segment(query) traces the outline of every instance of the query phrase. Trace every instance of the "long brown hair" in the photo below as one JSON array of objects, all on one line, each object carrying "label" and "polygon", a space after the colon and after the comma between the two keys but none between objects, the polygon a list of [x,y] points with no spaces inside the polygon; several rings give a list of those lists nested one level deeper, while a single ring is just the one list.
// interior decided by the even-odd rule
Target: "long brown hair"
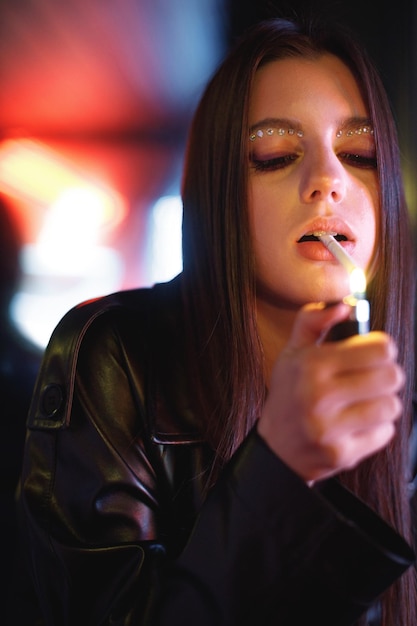
[{"label": "long brown hair", "polygon": [[[256,325],[255,307],[256,297],[254,264],[247,207],[248,143],[248,105],[253,79],[258,68],[273,60],[295,56],[314,58],[326,52],[337,55],[351,70],[359,85],[375,131],[380,192],[380,223],[376,271],[369,289],[372,312],[372,328],[385,330],[394,337],[399,347],[399,360],[407,374],[407,383],[402,394],[404,413],[396,436],[389,446],[351,471],[341,474],[340,480],[372,507],[409,540],[412,541],[408,493],[408,443],[412,420],[412,395],[414,384],[414,261],[409,217],[402,183],[397,133],[389,102],[377,71],[365,51],[345,29],[338,27],[325,28],[314,22],[299,24],[280,19],[270,19],[252,27],[231,51],[208,85],[194,117],[188,144],[182,189],[184,209],[183,220],[184,302],[189,333],[190,375],[206,438],[215,452],[214,476],[234,452],[259,417],[265,394],[261,347]],[[384,596],[382,625],[387,626],[413,626],[417,624],[414,570],[410,570]]]}]

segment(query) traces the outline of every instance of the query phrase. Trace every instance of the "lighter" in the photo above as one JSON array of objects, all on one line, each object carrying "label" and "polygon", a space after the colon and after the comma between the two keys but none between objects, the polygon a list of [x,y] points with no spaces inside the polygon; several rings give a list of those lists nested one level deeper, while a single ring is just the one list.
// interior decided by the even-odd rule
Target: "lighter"
[{"label": "lighter", "polygon": [[366,298],[366,278],[363,270],[356,266],[352,259],[331,233],[314,233],[339,262],[345,267],[349,274],[350,288],[351,293],[342,300],[351,307],[351,311],[347,319],[333,327],[329,332],[327,336],[327,340],[336,340],[346,338],[355,334],[365,334],[369,332],[370,328],[370,306],[369,302]]}]

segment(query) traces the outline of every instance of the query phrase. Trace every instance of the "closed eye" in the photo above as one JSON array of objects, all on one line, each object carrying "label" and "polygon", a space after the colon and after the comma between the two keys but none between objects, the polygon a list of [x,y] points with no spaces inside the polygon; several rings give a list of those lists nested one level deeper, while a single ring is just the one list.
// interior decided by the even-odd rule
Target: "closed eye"
[{"label": "closed eye", "polygon": [[287,167],[297,160],[298,156],[297,154],[288,154],[283,156],[275,157],[270,159],[262,160],[256,159],[252,157],[252,162],[253,166],[256,171],[273,171],[283,169]]},{"label": "closed eye", "polygon": [[365,155],[357,153],[343,152],[338,154],[338,158],[346,164],[355,167],[363,169],[376,169],[377,165],[377,160],[375,154],[369,155]]}]

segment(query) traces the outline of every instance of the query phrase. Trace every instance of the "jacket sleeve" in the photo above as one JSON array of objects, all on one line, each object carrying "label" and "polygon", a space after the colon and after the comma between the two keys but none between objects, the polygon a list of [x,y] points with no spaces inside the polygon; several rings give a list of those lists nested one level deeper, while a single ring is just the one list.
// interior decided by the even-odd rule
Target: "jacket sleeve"
[{"label": "jacket sleeve", "polygon": [[204,506],[186,547],[178,560],[168,570],[168,593],[163,595],[160,624],[180,625],[193,623],[182,619],[183,607],[195,606],[195,623],[207,626],[218,624],[281,624],[297,626],[309,623],[324,626],[346,626],[353,623],[374,604],[380,594],[412,564],[415,555],[407,543],[371,510],[333,479],[311,489],[273,454],[254,430],[232,460]]},{"label": "jacket sleeve", "polygon": [[[25,618],[25,626],[42,623],[51,626],[221,626],[318,623],[322,626],[344,626],[352,623],[412,562],[415,556],[407,544],[387,525],[333,480],[312,490],[267,449],[255,430],[248,436],[201,507],[190,534],[173,503],[177,497],[172,476],[179,468],[166,462],[166,449],[152,441],[147,414],[147,383],[142,361],[134,361],[144,348],[143,338],[133,331],[138,319],[119,314],[91,316],[82,333],[72,333],[71,325],[79,326],[76,311],[60,328],[48,347],[34,394],[29,419],[19,503],[23,545],[43,621],[36,623],[35,612]],[[187,474],[191,488],[198,483],[200,443],[186,447],[194,471]]]}]

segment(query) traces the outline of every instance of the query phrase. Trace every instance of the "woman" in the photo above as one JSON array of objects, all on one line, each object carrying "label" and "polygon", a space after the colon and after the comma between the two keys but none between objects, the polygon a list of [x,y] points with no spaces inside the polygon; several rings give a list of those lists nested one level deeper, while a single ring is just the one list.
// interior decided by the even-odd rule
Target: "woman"
[{"label": "woman", "polygon": [[[414,282],[410,232],[400,174],[396,133],[385,93],[367,56],[344,32],[274,20],[259,24],[239,42],[208,85],[191,127],[183,184],[183,273],[168,284],[115,295],[74,308],[57,327],[46,353],[30,411],[20,499],[23,545],[43,622],[49,625],[154,625],[317,624],[335,626],[353,624],[416,625],[416,599],[407,486],[413,367],[412,319]],[[329,330],[347,318],[348,273],[316,238],[324,232],[336,235],[357,265],[366,270],[374,331],[335,342],[325,341]]]}]

